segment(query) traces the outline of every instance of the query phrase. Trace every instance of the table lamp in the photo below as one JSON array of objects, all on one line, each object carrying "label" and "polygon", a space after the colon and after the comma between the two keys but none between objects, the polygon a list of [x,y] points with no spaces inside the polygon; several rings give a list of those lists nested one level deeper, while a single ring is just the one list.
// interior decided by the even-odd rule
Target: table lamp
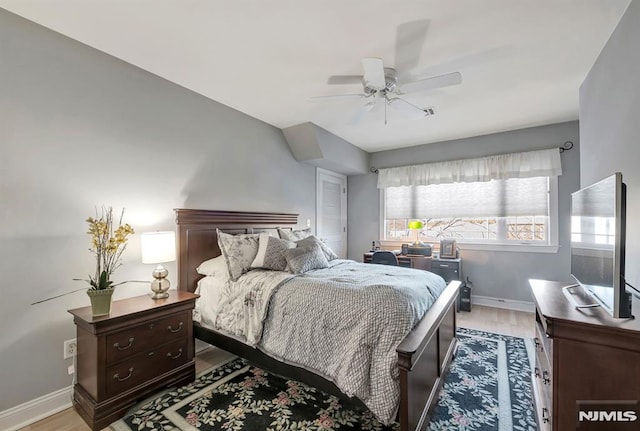
[{"label": "table lamp", "polygon": [[171,262],[176,260],[175,240],[175,233],[171,231],[166,231],[162,232],[141,233],[141,241],[142,263],[147,264],[158,264],[152,274],[154,279],[151,283],[152,299],[161,299],[169,296],[170,281],[166,278],[168,274],[167,269],[162,266],[161,263]]},{"label": "table lamp", "polygon": [[418,246],[422,244],[422,243],[419,239],[419,230],[423,228],[425,224],[421,221],[417,220],[413,220],[408,223],[408,228],[416,231],[416,237],[415,241],[413,245]]}]

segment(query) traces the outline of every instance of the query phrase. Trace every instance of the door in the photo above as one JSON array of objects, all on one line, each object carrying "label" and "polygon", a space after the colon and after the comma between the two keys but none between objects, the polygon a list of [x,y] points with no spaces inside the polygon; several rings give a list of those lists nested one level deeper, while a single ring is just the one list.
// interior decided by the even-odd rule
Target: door
[{"label": "door", "polygon": [[347,220],[347,181],[346,176],[326,170],[318,168],[317,173],[316,230],[317,236],[321,239],[341,258],[346,258],[347,250],[347,234],[346,230]]}]

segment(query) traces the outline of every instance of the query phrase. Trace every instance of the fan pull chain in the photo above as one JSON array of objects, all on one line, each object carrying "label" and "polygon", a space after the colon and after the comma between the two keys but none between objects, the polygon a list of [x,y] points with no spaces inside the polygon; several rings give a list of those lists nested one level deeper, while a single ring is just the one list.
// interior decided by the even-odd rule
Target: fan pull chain
[{"label": "fan pull chain", "polygon": [[384,124],[387,125],[387,107],[388,101],[385,94],[384,103]]}]

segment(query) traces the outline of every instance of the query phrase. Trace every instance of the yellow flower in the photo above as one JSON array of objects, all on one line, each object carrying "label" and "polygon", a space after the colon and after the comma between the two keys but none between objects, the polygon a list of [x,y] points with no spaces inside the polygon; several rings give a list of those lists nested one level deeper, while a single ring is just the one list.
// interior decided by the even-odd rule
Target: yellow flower
[{"label": "yellow flower", "polygon": [[91,235],[91,246],[90,250],[96,255],[96,269],[94,277],[90,276],[88,280],[93,289],[104,289],[108,287],[113,287],[113,282],[109,279],[113,273],[122,263],[121,256],[126,247],[129,235],[134,234],[134,229],[128,224],[122,224],[123,211],[117,226],[114,230],[113,211],[111,207],[103,207],[100,214],[96,213],[96,217],[88,217],[86,221],[88,225],[88,229],[87,234]]}]

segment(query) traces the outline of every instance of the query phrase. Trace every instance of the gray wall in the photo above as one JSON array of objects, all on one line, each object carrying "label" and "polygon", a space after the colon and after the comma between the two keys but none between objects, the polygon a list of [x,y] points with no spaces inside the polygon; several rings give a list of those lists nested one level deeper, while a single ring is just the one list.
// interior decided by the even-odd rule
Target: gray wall
[{"label": "gray wall", "polygon": [[[2,283],[0,353],[1,411],[72,384],[66,369],[71,360],[62,360],[63,340],[75,337],[75,328],[66,310],[90,303],[84,291],[31,307],[30,303],[83,286],[71,278],[84,277],[94,268],[84,221],[100,204],[126,208],[125,219],[139,232],[174,228],[172,209],[179,207],[300,213],[302,224],[309,218],[315,225],[315,167],[295,162],[280,130],[0,9],[0,272]],[[116,280],[151,279],[152,266],[140,264],[139,235],[133,237],[125,254],[125,264],[116,272]],[[148,292],[148,285],[127,284],[116,289],[116,299]],[[176,283],[175,264],[169,264],[170,279]]]},{"label": "gray wall", "polygon": [[[570,122],[413,147],[373,153],[371,157],[372,166],[380,168],[459,159],[481,157],[490,155],[547,148],[561,145],[566,141],[574,141],[575,148],[562,154],[563,174],[559,179],[559,253],[543,253],[475,250],[461,250],[464,275],[470,277],[476,295],[512,300],[531,301],[527,278],[543,278],[569,281],[569,228],[570,194],[579,188],[579,146],[578,122]],[[379,238],[380,191],[376,188],[377,175],[373,174],[348,177],[349,198],[348,215],[349,219],[348,254],[351,259],[362,260],[362,252],[370,248],[372,240]]]},{"label": "gray wall", "polygon": [[345,175],[353,175],[364,174],[369,171],[369,153],[359,148],[326,130],[308,121],[282,130],[296,160],[311,164],[315,166]]},{"label": "gray wall", "polygon": [[581,185],[586,186],[617,171],[622,172],[624,181],[627,185],[626,280],[640,289],[640,222],[638,218],[640,211],[640,58],[638,51],[640,45],[640,1],[633,0],[585,80],[580,90],[580,132],[582,145],[581,156]]}]

